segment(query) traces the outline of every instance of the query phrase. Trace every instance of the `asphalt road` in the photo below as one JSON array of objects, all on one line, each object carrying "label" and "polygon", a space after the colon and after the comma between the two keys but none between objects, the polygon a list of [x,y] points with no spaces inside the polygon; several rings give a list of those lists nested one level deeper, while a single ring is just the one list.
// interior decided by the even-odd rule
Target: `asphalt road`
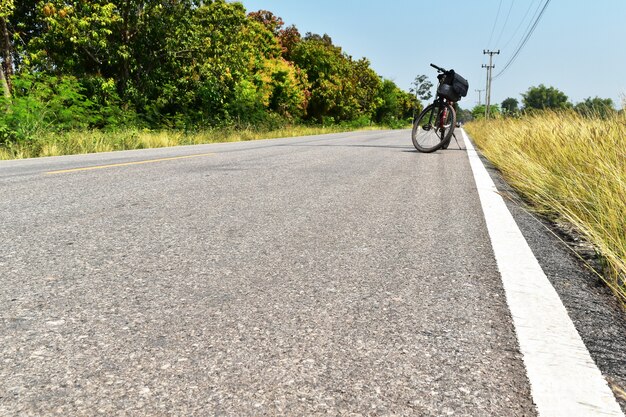
[{"label": "asphalt road", "polygon": [[287,139],[124,152],[0,163],[0,278],[0,415],[403,415],[532,416],[536,414],[466,153],[455,149],[429,154],[415,153],[407,131],[380,131]]}]

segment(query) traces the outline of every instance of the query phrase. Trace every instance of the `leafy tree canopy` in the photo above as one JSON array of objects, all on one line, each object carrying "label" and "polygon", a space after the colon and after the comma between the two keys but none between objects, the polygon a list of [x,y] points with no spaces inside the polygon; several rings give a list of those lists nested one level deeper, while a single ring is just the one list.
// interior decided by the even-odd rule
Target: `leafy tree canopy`
[{"label": "leafy tree canopy", "polygon": [[539,110],[548,109],[564,109],[572,106],[568,101],[568,97],[561,91],[553,87],[547,87],[541,83],[538,87],[530,87],[526,93],[522,94],[524,107],[526,110],[535,109]]},{"label": "leafy tree canopy", "polygon": [[417,75],[412,83],[412,88],[409,90],[422,100],[429,101],[432,97],[432,93],[431,88],[432,90],[433,85],[430,81],[426,75]]},{"label": "leafy tree canopy", "polygon": [[604,99],[597,97],[592,98],[590,97],[579,103],[574,106],[574,109],[581,114],[585,116],[592,116],[607,117],[615,114],[616,112],[614,104],[612,99],[608,98]]},{"label": "leafy tree canopy", "polygon": [[[303,37],[295,26],[286,26],[280,17],[265,9],[248,13],[241,3],[222,0],[181,0],[171,1],[149,0],[38,0],[28,1],[0,0],[0,26],[8,35],[2,45],[0,80],[6,100],[5,107],[13,106],[12,112],[0,116],[0,135],[15,139],[28,137],[27,129],[18,134],[15,130],[21,123],[42,126],[55,123],[65,129],[80,127],[103,128],[131,123],[148,127],[199,128],[212,126],[287,123],[310,120],[319,122],[380,121],[398,122],[409,118],[416,99],[400,89],[391,81],[382,79],[371,67],[369,59],[352,59],[327,35],[308,33]],[[78,120],[72,124],[64,117],[69,113],[59,110],[65,102]],[[63,118],[38,117],[54,112]],[[28,113],[27,108],[38,109],[36,113]]]},{"label": "leafy tree canopy", "polygon": [[519,111],[519,103],[517,99],[513,98],[507,98],[501,103],[501,107],[503,114],[508,115],[514,115],[518,113]]},{"label": "leafy tree canopy", "polygon": [[[480,119],[485,117],[486,110],[486,106],[484,105],[478,105],[474,107],[473,107],[471,111],[471,112],[473,119]],[[490,105],[490,117],[498,117],[501,113],[501,111],[498,105]]]}]

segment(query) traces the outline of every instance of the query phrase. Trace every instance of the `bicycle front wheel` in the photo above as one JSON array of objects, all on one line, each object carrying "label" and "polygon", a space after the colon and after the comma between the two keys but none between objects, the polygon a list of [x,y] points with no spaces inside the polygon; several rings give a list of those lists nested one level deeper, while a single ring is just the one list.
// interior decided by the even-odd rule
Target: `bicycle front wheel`
[{"label": "bicycle front wheel", "polygon": [[418,151],[426,153],[433,152],[437,150],[450,140],[456,123],[456,115],[452,106],[444,102],[437,102],[426,107],[414,122],[412,132],[412,140],[413,144]]}]

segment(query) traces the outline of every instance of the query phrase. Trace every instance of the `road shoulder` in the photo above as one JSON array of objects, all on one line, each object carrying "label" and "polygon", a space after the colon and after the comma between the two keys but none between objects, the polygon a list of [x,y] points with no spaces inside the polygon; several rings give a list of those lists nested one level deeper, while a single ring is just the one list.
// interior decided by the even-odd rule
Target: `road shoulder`
[{"label": "road shoulder", "polygon": [[506,182],[498,170],[479,153],[480,158],[500,194],[546,276],[556,291],[573,323],[594,361],[608,382],[623,412],[626,412],[626,399],[623,395],[626,385],[626,369],[623,365],[626,361],[626,317],[618,302],[598,276],[591,272],[572,250],[558,235],[553,225],[533,214],[515,191]]}]

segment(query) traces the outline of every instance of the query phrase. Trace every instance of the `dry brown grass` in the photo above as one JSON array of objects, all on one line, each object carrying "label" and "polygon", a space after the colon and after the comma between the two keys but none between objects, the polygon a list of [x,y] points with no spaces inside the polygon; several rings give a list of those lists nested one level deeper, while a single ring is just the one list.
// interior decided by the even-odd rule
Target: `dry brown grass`
[{"label": "dry brown grass", "polygon": [[626,115],[617,115],[608,119],[583,117],[573,112],[560,113],[546,112],[515,119],[503,119],[471,122],[466,128],[482,152],[503,174],[509,183],[531,202],[536,210],[561,221],[569,223],[591,243],[604,260],[606,267],[602,274],[610,287],[626,306]]}]

